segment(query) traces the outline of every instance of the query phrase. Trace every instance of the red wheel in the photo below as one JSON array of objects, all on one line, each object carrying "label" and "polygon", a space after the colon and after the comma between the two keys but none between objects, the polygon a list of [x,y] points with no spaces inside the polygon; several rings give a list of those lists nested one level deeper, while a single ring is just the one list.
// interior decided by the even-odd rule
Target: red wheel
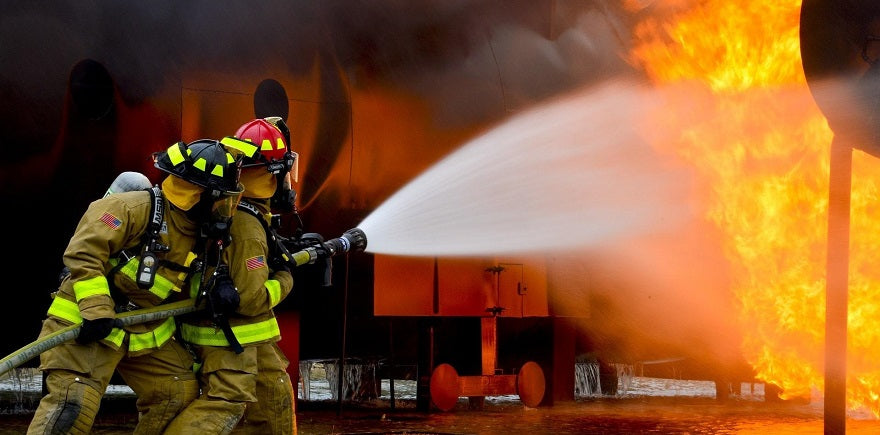
[{"label": "red wheel", "polygon": [[445,363],[437,366],[433,371],[430,380],[430,394],[433,404],[439,409],[443,411],[449,411],[454,407],[458,400],[460,392],[459,378],[457,372],[451,365]]},{"label": "red wheel", "polygon": [[532,408],[537,407],[543,398],[545,391],[545,380],[542,369],[537,363],[530,361],[524,364],[517,375],[517,392],[524,405]]}]

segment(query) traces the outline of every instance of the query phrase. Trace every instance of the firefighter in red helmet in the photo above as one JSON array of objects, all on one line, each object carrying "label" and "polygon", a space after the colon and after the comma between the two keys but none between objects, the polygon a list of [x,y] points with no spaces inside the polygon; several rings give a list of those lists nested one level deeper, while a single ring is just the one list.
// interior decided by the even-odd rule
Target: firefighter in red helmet
[{"label": "firefighter in red helmet", "polygon": [[195,430],[199,433],[227,434],[241,420],[240,428],[246,433],[273,434],[296,434],[293,387],[286,370],[289,363],[277,343],[281,338],[280,329],[272,309],[292,291],[293,281],[290,271],[283,261],[277,261],[270,237],[273,204],[279,210],[292,210],[294,197],[290,187],[296,172],[296,154],[290,151],[286,126],[281,118],[269,118],[250,121],[237,130],[235,137],[224,138],[223,143],[227,148],[244,154],[241,177],[245,190],[229,232],[233,241],[225,252],[225,261],[229,266],[231,278],[241,297],[239,309],[228,318],[235,337],[232,341],[208,322],[185,322],[180,325],[183,339],[193,347],[202,364],[198,376],[203,394],[191,403],[169,426],[169,434]]},{"label": "firefighter in red helmet", "polygon": [[43,353],[40,358],[40,369],[44,371],[48,393],[41,400],[28,429],[28,434],[69,433],[89,433],[105,390],[116,370],[136,394],[139,417],[135,433],[162,433],[173,417],[198,395],[198,386],[193,370],[193,358],[174,337],[176,326],[174,317],[126,327],[116,320],[116,312],[155,306],[189,297],[189,285],[200,281],[194,264],[199,264],[204,255],[194,249],[201,234],[226,226],[243,190],[239,181],[239,162],[216,140],[200,140],[187,144],[180,141],[154,157],[156,167],[168,173],[160,188],[114,193],[91,203],[78,224],[63,255],[64,266],[69,270],[54,295],[40,334],[45,336],[72,324],[83,323],[75,342],[63,343]]}]

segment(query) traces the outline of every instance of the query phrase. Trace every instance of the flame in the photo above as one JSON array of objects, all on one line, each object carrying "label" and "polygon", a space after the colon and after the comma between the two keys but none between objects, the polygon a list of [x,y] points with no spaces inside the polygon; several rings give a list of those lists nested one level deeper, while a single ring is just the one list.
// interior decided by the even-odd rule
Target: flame
[{"label": "flame", "polygon": [[[737,298],[744,354],[760,379],[783,388],[782,398],[809,398],[812,391],[824,388],[824,339],[829,153],[833,133],[809,94],[801,64],[799,44],[800,1],[706,0],[687,6],[682,1],[654,2],[651,8],[668,13],[651,14],[636,26],[631,62],[643,69],[656,88],[666,89],[669,101],[690,109],[664,114],[664,123],[681,133],[671,143],[654,145],[675,153],[695,166],[705,188],[700,199],[705,217],[724,233],[724,250],[733,275],[731,291]],[[849,408],[866,408],[880,416],[880,329],[876,325],[880,303],[874,293],[880,285],[880,276],[875,258],[880,242],[878,221],[878,159],[854,150],[851,203],[851,236],[848,334],[847,397]],[[629,7],[639,7],[636,2],[628,2]]]}]

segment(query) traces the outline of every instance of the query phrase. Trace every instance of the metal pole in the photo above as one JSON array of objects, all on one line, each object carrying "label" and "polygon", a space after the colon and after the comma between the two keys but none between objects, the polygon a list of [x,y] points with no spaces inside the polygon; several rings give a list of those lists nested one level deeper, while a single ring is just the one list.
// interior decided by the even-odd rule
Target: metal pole
[{"label": "metal pole", "polygon": [[826,291],[824,423],[824,434],[846,434],[846,389],[848,276],[850,223],[850,204],[852,169],[852,148],[835,137],[831,144],[829,185],[827,266]]},{"label": "metal pole", "polygon": [[341,348],[341,353],[338,366],[337,387],[337,393],[338,405],[337,416],[341,415],[343,410],[343,396],[344,390],[343,385],[344,381],[346,352],[348,296],[349,270],[348,257],[346,254],[345,263],[345,276],[343,288],[342,317]]},{"label": "metal pole", "polygon": [[[389,317],[389,360],[390,372],[391,374],[389,380],[390,407],[393,411],[395,408],[395,378],[396,370],[394,356],[393,327],[393,318]],[[380,381],[380,389],[381,387],[381,379]]]}]

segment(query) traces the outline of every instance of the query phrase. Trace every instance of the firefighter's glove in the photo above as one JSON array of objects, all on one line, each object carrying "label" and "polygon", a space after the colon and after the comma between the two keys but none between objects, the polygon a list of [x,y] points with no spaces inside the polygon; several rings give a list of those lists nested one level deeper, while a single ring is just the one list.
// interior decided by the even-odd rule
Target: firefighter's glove
[{"label": "firefighter's glove", "polygon": [[323,244],[318,244],[309,248],[314,250],[315,254],[315,258],[319,260],[323,260],[328,259],[332,257],[330,250]]},{"label": "firefighter's glove", "polygon": [[286,272],[290,273],[290,263],[285,260],[280,256],[271,256],[269,260],[269,268],[274,272],[286,271]]},{"label": "firefighter's glove", "polygon": [[218,275],[213,291],[212,297],[215,312],[219,313],[228,314],[234,313],[240,303],[240,296],[230,276],[226,274]]},{"label": "firefighter's glove", "polygon": [[89,344],[100,340],[108,336],[113,328],[116,324],[116,318],[98,318],[93,320],[84,319],[79,333],[75,341],[80,344]]}]

